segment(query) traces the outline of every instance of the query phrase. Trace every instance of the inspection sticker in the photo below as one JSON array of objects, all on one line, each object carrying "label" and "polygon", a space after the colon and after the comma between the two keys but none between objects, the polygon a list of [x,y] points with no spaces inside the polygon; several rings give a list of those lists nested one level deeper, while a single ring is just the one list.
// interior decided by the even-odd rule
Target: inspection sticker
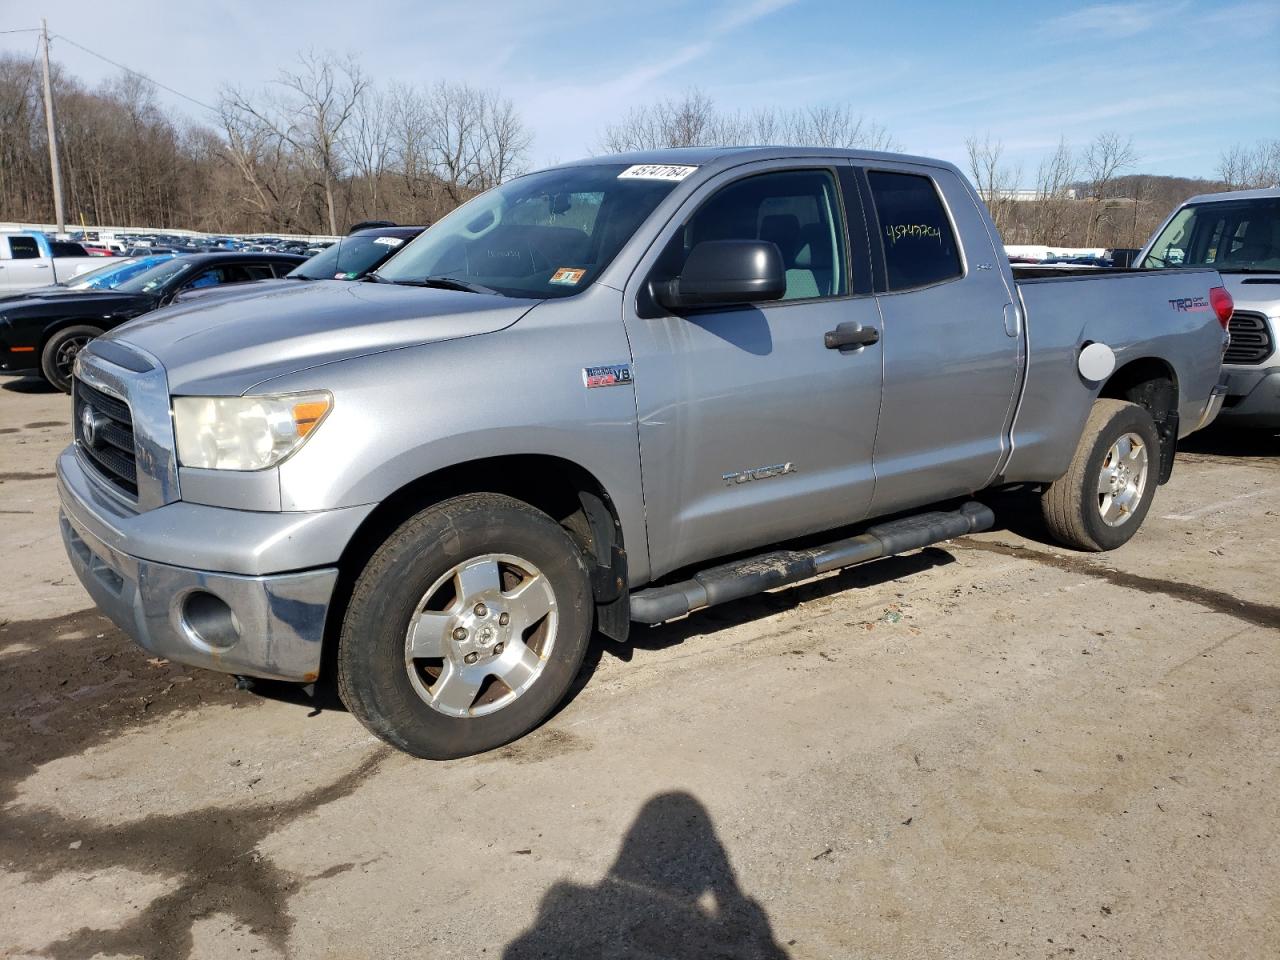
[{"label": "inspection sticker", "polygon": [[570,285],[575,285],[579,283],[586,272],[585,268],[560,267],[555,272],[548,281],[553,284]]},{"label": "inspection sticker", "polygon": [[618,179],[642,179],[681,182],[696,170],[697,166],[682,165],[642,164],[631,166],[618,175]]},{"label": "inspection sticker", "polygon": [[374,241],[375,243],[392,247],[397,247],[403,243],[403,239],[389,236],[383,236],[381,237],[377,237]]}]

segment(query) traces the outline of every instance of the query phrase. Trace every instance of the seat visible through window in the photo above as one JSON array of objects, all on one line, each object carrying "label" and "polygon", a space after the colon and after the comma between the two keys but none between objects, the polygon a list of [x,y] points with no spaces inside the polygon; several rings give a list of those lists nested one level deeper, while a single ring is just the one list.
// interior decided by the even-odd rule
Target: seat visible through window
[{"label": "seat visible through window", "polygon": [[781,254],[787,281],[784,300],[811,299],[843,295],[848,291],[844,267],[844,234],[834,180],[825,170],[807,170],[760,174],[729,184],[713,196],[694,215],[674,242],[680,245],[663,258],[673,276],[678,273],[693,246],[708,240],[757,239],[775,243]]}]

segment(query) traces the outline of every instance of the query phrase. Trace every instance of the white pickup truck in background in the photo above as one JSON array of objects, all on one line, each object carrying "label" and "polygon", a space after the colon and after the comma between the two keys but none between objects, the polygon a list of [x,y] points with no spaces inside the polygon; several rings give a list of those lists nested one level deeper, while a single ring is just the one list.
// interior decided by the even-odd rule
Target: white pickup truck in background
[{"label": "white pickup truck in background", "polygon": [[39,232],[0,232],[0,292],[16,292],[65,282],[86,271],[102,266],[104,261],[101,257],[55,256],[47,238]]}]

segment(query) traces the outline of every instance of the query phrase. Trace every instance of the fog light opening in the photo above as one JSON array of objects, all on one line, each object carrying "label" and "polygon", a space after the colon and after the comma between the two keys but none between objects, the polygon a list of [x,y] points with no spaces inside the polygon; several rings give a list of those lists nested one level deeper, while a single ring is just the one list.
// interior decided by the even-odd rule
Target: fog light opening
[{"label": "fog light opening", "polygon": [[240,626],[233,612],[226,602],[214,595],[205,591],[194,591],[185,598],[182,608],[183,625],[192,638],[202,645],[214,649],[228,649],[240,640]]}]

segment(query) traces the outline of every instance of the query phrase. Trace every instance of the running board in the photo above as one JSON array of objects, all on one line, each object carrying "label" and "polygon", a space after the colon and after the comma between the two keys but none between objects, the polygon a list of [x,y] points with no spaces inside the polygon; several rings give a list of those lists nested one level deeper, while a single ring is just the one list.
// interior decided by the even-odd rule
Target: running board
[{"label": "running board", "polygon": [[995,525],[992,509],[976,502],[968,502],[955,511],[931,511],[870,527],[865,533],[823,546],[800,550],[778,550],[701,571],[691,579],[630,594],[630,619],[647,624],[661,624],[700,609],[751,596],[767,590],[795,583],[835,570],[929,546],[945,540],[988,529]]}]

